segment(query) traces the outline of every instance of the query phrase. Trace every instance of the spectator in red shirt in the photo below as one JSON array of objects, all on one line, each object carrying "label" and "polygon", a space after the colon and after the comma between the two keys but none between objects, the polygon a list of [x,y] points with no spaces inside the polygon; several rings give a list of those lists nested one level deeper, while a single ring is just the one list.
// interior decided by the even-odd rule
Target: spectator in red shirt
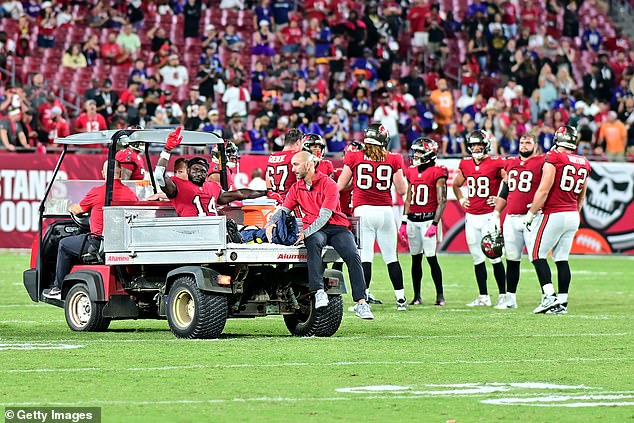
[{"label": "spectator in red shirt", "polygon": [[96,106],[96,101],[91,99],[85,102],[85,112],[80,115],[76,121],[75,128],[77,132],[94,132],[108,129],[107,123],[101,114],[97,113]]},{"label": "spectator in red shirt", "polygon": [[297,18],[292,18],[289,25],[281,29],[278,33],[278,38],[281,44],[281,48],[283,53],[287,55],[290,54],[295,54],[300,52],[300,48],[303,36],[303,30],[299,27]]},{"label": "spectator in red shirt", "polygon": [[122,49],[116,41],[117,37],[115,33],[109,33],[107,39],[107,40],[101,48],[101,56],[107,64],[120,64],[127,61],[129,59],[129,55]]},{"label": "spectator in red shirt", "polygon": [[307,250],[307,260],[309,283],[309,290],[315,294],[315,309],[327,308],[329,301],[324,289],[322,251],[328,245],[332,246],[347,264],[353,293],[353,298],[356,303],[355,310],[357,316],[363,319],[373,319],[373,315],[366,301],[365,282],[360,258],[354,237],[349,229],[350,223],[341,210],[337,185],[331,178],[315,170],[316,156],[303,151],[294,155],[292,161],[292,169],[298,180],[290,189],[282,206],[267,223],[266,229],[267,239],[272,240],[273,230],[283,211],[288,214],[292,210],[301,211],[304,228],[300,232],[296,245],[304,243]]},{"label": "spectator in red shirt", "polygon": [[416,47],[422,47],[426,45],[427,41],[426,22],[426,18],[430,11],[429,5],[423,0],[414,0],[414,5],[410,8],[406,18],[409,26],[409,30],[412,35],[412,45]]},{"label": "spectator in red shirt", "polygon": [[62,115],[62,110],[57,106],[50,109],[50,119],[48,124],[45,128],[48,133],[48,138],[49,144],[54,144],[56,138],[61,138],[66,137],[70,135],[69,125]]}]

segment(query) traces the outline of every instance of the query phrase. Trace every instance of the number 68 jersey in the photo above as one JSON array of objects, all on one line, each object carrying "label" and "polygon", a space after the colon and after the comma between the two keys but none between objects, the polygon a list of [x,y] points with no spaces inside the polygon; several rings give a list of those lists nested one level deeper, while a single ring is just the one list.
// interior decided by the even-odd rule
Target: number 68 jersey
[{"label": "number 68 jersey", "polygon": [[502,171],[504,170],[506,162],[503,158],[495,156],[487,156],[481,162],[477,164],[472,157],[463,158],[460,162],[459,169],[464,177],[467,190],[467,197],[469,201],[469,206],[466,210],[467,213],[477,215],[487,214],[493,212],[494,206],[487,204],[487,199],[491,196],[497,196],[499,191],[502,180]]},{"label": "number 68 jersey", "polygon": [[381,162],[376,162],[366,158],[363,151],[354,151],[346,154],[344,158],[344,165],[346,165],[351,169],[353,177],[353,207],[355,208],[363,205],[380,206],[392,206],[392,200],[391,190],[393,182],[393,176],[397,173],[399,169],[403,169],[403,158],[398,154],[387,152],[385,160]]},{"label": "number 68 jersey", "polygon": [[508,215],[522,215],[527,213],[529,209],[528,205],[532,203],[534,195],[540,183],[545,155],[541,154],[522,161],[520,157],[506,159],[506,169],[507,175],[508,193],[506,210]]}]

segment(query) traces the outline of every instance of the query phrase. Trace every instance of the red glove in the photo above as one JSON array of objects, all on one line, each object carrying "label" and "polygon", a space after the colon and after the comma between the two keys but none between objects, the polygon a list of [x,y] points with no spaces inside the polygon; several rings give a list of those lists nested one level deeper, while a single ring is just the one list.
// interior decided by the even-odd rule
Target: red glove
[{"label": "red glove", "polygon": [[183,138],[180,134],[181,134],[182,127],[178,126],[173,132],[168,135],[164,148],[169,151],[171,151],[176,147],[182,142]]},{"label": "red glove", "polygon": [[433,237],[437,235],[437,225],[432,224],[427,230],[425,234],[425,237]]},{"label": "red glove", "polygon": [[405,244],[407,243],[407,227],[405,223],[401,223],[401,225],[399,229],[399,237],[402,243]]},{"label": "red glove", "polygon": [[267,198],[275,200],[278,204],[282,204],[283,202],[282,196],[276,192],[269,190],[267,193]]}]

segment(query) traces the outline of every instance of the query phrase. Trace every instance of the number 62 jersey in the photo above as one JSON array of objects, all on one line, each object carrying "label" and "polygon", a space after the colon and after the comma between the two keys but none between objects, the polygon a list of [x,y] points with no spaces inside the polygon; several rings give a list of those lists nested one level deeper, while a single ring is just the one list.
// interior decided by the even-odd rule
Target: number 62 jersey
[{"label": "number 62 jersey", "polygon": [[465,184],[467,188],[467,197],[469,201],[469,206],[465,211],[470,214],[479,215],[493,212],[494,206],[487,204],[487,199],[491,196],[497,196],[499,192],[500,186],[503,178],[502,173],[504,171],[506,160],[500,157],[494,156],[486,156],[480,163],[476,163],[472,157],[463,158],[460,162],[459,169],[465,179]]},{"label": "number 62 jersey", "polygon": [[590,163],[585,157],[565,152],[551,150],[546,155],[545,161],[555,167],[556,171],[553,185],[542,209],[544,214],[571,211],[578,211],[578,206],[577,201],[585,186],[587,178],[591,170]]},{"label": "number 62 jersey", "polygon": [[387,152],[384,162],[376,162],[366,158],[363,151],[348,152],[344,158],[344,165],[346,165],[351,169],[353,177],[353,204],[354,208],[364,205],[379,206],[392,206],[392,200],[391,190],[393,183],[393,176],[401,169],[403,169],[403,158],[398,154]]}]

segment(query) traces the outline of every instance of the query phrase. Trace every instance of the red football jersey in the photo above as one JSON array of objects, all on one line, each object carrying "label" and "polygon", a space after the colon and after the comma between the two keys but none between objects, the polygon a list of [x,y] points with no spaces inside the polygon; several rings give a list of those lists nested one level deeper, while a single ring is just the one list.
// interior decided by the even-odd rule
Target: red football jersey
[{"label": "red football jersey", "polygon": [[392,199],[391,190],[393,183],[393,176],[399,169],[403,169],[403,162],[402,157],[398,154],[388,152],[385,161],[381,162],[375,162],[364,156],[364,151],[348,152],[344,158],[344,165],[346,165],[351,169],[353,176],[353,194],[354,198],[353,202],[355,208],[363,205],[386,206],[392,206]]},{"label": "red football jersey", "polygon": [[534,195],[540,183],[545,156],[542,154],[522,161],[519,156],[511,159],[506,159],[506,166],[508,190],[507,204],[506,208],[507,214],[526,214],[528,210],[528,205],[532,203]]},{"label": "red football jersey", "polygon": [[411,199],[409,209],[409,213],[424,213],[435,212],[438,204],[436,184],[439,179],[448,179],[448,171],[446,167],[441,165],[430,166],[420,172],[417,166],[410,166],[406,172],[406,177],[410,185]]},{"label": "red football jersey", "polygon": [[577,200],[582,191],[591,170],[590,163],[585,157],[573,154],[551,150],[545,155],[545,161],[555,166],[556,170],[554,182],[542,210],[545,214],[558,212],[571,211],[577,211]]},{"label": "red football jersey", "polygon": [[117,152],[115,158],[121,165],[122,168],[132,171],[131,180],[143,180],[145,171],[144,166],[144,162],[143,158],[141,154],[129,148],[127,148]]},{"label": "red football jersey", "polygon": [[[352,186],[339,192],[340,198],[340,206],[343,213],[348,216],[353,216],[352,195]],[[342,172],[342,168],[338,168],[334,170],[334,180],[338,180]]]},{"label": "red football jersey", "polygon": [[327,176],[331,177],[334,173],[334,167],[331,161],[330,160],[322,159],[319,163],[318,168],[317,166],[317,171],[321,172]]},{"label": "red football jersey", "polygon": [[94,117],[89,117],[86,113],[82,113],[76,120],[76,128],[85,130],[85,132],[93,132],[108,129],[106,122],[103,116],[98,113]]},{"label": "red football jersey", "polygon": [[489,213],[493,211],[494,207],[487,204],[487,200],[489,196],[497,196],[502,180],[501,172],[505,166],[505,160],[497,156],[489,156],[477,165],[472,157],[463,158],[460,162],[459,169],[466,180],[467,192],[467,197],[469,200],[469,206],[466,210],[468,213],[477,215]]},{"label": "red football jersey", "polygon": [[[103,233],[103,207],[105,203],[105,184],[92,188],[84,197],[79,204],[84,212],[90,212],[90,226],[91,232],[100,235]],[[138,199],[134,192],[122,183],[120,179],[114,179],[112,201],[137,201]]]},{"label": "red football jersey", "polygon": [[319,215],[321,208],[330,209],[333,213],[327,224],[349,227],[349,222],[345,215],[341,212],[338,190],[336,182],[329,177],[316,171],[310,191],[307,187],[306,183],[302,180],[296,182],[288,192],[283,204],[284,207],[295,211],[296,216],[301,216],[304,229],[305,229],[316,220]]},{"label": "red football jersey", "polygon": [[217,216],[216,203],[216,199],[222,192],[221,186],[215,182],[206,182],[201,186],[196,185],[190,181],[186,181],[175,177],[171,179],[177,187],[177,195],[170,200],[178,215],[182,217],[207,216]]},{"label": "red football jersey", "polygon": [[294,151],[281,151],[270,154],[267,164],[266,177],[271,183],[273,191],[277,192],[284,197],[294,183],[297,181],[296,176],[292,171],[292,157],[298,152]]}]

